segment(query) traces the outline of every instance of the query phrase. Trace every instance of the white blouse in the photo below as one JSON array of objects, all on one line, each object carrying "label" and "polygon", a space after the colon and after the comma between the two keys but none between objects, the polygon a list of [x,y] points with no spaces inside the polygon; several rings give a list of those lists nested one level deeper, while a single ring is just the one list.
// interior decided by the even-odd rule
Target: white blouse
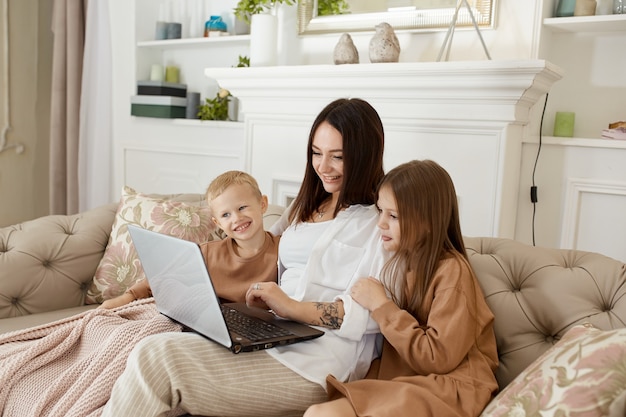
[{"label": "white blouse", "polygon": [[[322,337],[298,344],[270,349],[267,353],[303,377],[326,387],[325,379],[328,373],[343,381],[363,378],[376,354],[376,337],[379,331],[377,324],[370,318],[369,311],[353,301],[349,294],[351,287],[357,279],[369,276],[377,277],[389,255],[383,248],[377,225],[378,212],[375,206],[354,205],[339,213],[334,220],[326,222],[292,224],[283,231],[279,247],[279,270],[281,286],[289,296],[300,301],[343,301],[345,313],[341,327],[337,330],[320,328],[326,332]],[[271,231],[278,235],[286,223],[282,218]]]},{"label": "white blouse", "polygon": [[319,239],[323,233],[327,231],[332,221],[327,221],[318,223],[302,223],[298,224],[297,229],[291,228],[284,232],[279,243],[279,284],[284,291],[291,296],[294,296],[297,286],[301,279],[306,266],[309,260],[315,244]]}]

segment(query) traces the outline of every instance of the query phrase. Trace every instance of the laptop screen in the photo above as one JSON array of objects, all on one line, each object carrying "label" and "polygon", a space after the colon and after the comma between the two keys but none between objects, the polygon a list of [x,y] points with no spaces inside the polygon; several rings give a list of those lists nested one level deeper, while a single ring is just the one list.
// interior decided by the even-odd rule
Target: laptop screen
[{"label": "laptop screen", "polygon": [[129,230],[152,291],[158,311],[176,321],[202,334],[227,347],[231,346],[232,342],[221,312],[219,301],[209,277],[208,272],[200,248],[196,243],[182,240],[129,225]]}]

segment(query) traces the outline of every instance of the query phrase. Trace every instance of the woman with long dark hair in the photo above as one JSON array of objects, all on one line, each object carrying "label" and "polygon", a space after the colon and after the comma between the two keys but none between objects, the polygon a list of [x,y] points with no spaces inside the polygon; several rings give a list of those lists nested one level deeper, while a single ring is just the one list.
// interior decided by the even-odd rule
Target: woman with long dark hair
[{"label": "woman with long dark hair", "polygon": [[350,289],[356,280],[365,276],[377,276],[387,259],[377,227],[378,212],[374,204],[376,188],[383,175],[384,134],[381,120],[371,105],[361,99],[339,99],[326,106],[314,121],[309,138],[307,164],[302,186],[292,205],[271,231],[281,237],[279,248],[279,283],[262,282],[252,285],[246,295],[247,303],[271,310],[279,316],[322,327],[326,331],[323,336],[310,341],[266,350],[235,355],[222,347],[193,333],[161,334],[143,339],[130,355],[126,369],[115,385],[111,398],[104,410],[103,416],[162,416],[175,409],[174,414],[186,412],[195,415],[226,416],[273,416],[302,414],[309,405],[326,400],[326,375],[332,374],[342,381],[363,378],[376,354],[378,327],[370,318],[369,311],[351,299]]}]

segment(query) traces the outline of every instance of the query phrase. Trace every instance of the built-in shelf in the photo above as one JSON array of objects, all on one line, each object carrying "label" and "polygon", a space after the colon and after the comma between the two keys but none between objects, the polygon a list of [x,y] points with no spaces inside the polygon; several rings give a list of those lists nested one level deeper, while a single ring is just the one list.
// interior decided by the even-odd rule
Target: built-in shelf
[{"label": "built-in shelf", "polygon": [[580,147],[603,148],[626,149],[626,140],[622,140],[599,138],[585,138],[571,137],[573,138],[564,137],[544,136],[542,139],[543,144],[561,146]]},{"label": "built-in shelf", "polygon": [[158,124],[166,125],[168,124],[172,124],[180,126],[205,127],[213,127],[224,128],[241,129],[243,125],[243,121],[234,121],[202,120],[196,119],[174,118],[143,117],[141,116],[131,116],[132,119],[139,123]]},{"label": "built-in shelf", "polygon": [[175,119],[170,119],[174,122],[172,123],[183,126],[208,127],[215,127],[224,128],[241,129],[243,126],[243,121],[222,121],[210,120],[188,119],[183,119],[177,118]]},{"label": "built-in shelf", "polygon": [[611,15],[583,16],[544,18],[544,26],[548,27],[554,32],[605,32],[626,31],[626,14],[615,14]]},{"label": "built-in shelf", "polygon": [[169,49],[179,49],[187,47],[194,47],[194,48],[205,45],[207,46],[219,44],[245,44],[250,42],[250,35],[237,35],[235,36],[203,37],[197,38],[170,39],[166,40],[159,40],[141,41],[137,43],[137,47],[142,48],[151,48],[164,50]]}]

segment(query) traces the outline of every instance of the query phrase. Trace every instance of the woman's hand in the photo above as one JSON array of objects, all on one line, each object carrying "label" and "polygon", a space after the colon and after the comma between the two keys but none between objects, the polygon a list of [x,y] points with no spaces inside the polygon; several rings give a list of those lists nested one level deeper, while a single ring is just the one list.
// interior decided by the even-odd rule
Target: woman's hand
[{"label": "woman's hand", "polygon": [[247,305],[271,310],[279,317],[317,326],[322,326],[334,329],[340,328],[345,314],[342,301],[324,302],[300,302],[290,298],[275,282],[262,282],[251,285],[246,294],[246,301]]},{"label": "woman's hand", "polygon": [[380,281],[372,277],[360,279],[352,286],[350,296],[358,303],[370,311],[373,311],[384,304],[389,300],[383,285]]},{"label": "woman's hand", "polygon": [[246,294],[246,305],[271,310],[277,315],[283,318],[293,319],[293,310],[298,302],[292,299],[274,282],[259,282],[251,285]]}]

